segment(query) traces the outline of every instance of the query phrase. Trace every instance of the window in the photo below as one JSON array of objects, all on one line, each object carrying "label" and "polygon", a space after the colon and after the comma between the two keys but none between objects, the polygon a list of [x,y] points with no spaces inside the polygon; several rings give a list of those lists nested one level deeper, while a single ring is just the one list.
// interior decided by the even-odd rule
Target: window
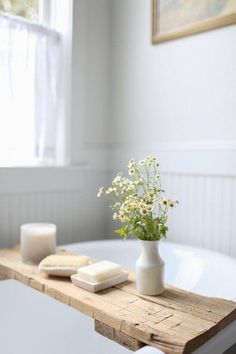
[{"label": "window", "polygon": [[0,166],[54,165],[63,159],[57,153],[62,150],[58,148],[59,142],[58,138],[62,135],[58,128],[61,124],[61,105],[62,81],[63,77],[62,70],[62,38],[58,32],[35,22],[39,17],[39,0],[0,0],[0,21],[0,143]]},{"label": "window", "polygon": [[5,12],[14,15],[21,16],[30,20],[34,21],[38,21],[39,17],[39,1],[41,0],[0,0],[0,10],[1,12]]}]

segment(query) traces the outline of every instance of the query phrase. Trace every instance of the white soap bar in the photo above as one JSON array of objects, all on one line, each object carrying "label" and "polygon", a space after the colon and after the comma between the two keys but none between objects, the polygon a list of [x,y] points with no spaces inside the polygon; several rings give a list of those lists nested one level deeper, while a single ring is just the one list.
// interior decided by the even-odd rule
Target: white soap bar
[{"label": "white soap bar", "polygon": [[103,261],[87,266],[86,266],[78,270],[78,274],[80,278],[87,281],[96,283],[99,282],[106,280],[115,276],[121,273],[122,269],[120,265],[109,261]]}]

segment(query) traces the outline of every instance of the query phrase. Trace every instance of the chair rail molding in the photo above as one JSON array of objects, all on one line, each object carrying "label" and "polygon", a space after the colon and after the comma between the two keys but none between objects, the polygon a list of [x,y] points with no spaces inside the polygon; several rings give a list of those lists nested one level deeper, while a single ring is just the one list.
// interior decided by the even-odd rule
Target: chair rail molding
[{"label": "chair rail molding", "polygon": [[111,147],[109,161],[111,161],[110,168],[112,170],[126,166],[128,160],[133,157],[136,159],[140,159],[147,155],[156,154],[159,158],[161,171],[171,173],[206,175],[231,176],[236,176],[236,141],[196,142],[169,142],[143,145],[125,144],[121,146],[115,146]]}]

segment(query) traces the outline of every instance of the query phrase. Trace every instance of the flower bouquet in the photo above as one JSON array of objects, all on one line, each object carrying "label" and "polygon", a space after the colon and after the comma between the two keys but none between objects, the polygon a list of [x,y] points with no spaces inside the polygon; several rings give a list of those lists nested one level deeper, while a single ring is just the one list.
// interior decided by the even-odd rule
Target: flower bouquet
[{"label": "flower bouquet", "polygon": [[141,293],[151,295],[157,294],[162,292],[164,288],[163,281],[163,272],[164,264],[159,255],[157,247],[157,242],[166,237],[168,229],[168,213],[169,209],[174,208],[179,201],[169,199],[164,195],[164,191],[161,184],[159,164],[156,156],[149,156],[138,162],[131,158],[128,164],[128,170],[129,178],[125,177],[122,172],[118,173],[116,177],[112,180],[112,185],[108,188],[101,187],[98,193],[98,197],[104,195],[109,196],[112,201],[111,207],[114,211],[113,218],[116,222],[119,222],[123,225],[115,231],[125,239],[131,234],[140,240],[143,248],[142,254],[136,263],[137,281],[138,288]]}]

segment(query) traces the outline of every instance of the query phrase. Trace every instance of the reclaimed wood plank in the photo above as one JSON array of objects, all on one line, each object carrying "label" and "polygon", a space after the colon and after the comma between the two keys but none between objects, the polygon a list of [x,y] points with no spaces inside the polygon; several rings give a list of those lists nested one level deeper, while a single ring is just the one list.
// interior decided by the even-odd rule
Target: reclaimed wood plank
[{"label": "reclaimed wood plank", "polygon": [[5,274],[1,274],[0,272],[0,281],[3,280],[4,280],[8,279]]},{"label": "reclaimed wood plank", "polygon": [[112,340],[125,347],[129,349],[129,350],[136,351],[145,345],[141,342],[140,341],[125,334],[109,326],[108,326],[101,322],[97,320],[95,320],[95,330],[100,334],[111,340]]},{"label": "reclaimed wood plank", "polygon": [[226,316],[231,308],[231,307],[234,302],[230,301],[227,301],[223,299],[210,297],[210,298],[174,287],[168,284],[165,286],[165,290],[163,294],[158,296],[147,296],[139,294],[136,288],[135,281],[135,275],[131,273],[127,282],[122,284],[116,285],[116,287],[123,291],[136,296],[142,299],[145,299],[153,303],[161,306],[170,308],[186,313],[191,314],[197,317],[204,319],[209,320],[216,323],[222,319],[222,316]]},{"label": "reclaimed wood plank", "polygon": [[222,299],[205,297],[167,285],[163,294],[159,296],[146,296],[138,294],[135,283],[135,275],[131,272],[127,282],[95,294],[76,287],[68,279],[48,277],[38,271],[38,267],[22,263],[18,247],[10,250],[0,250],[0,280],[8,278],[15,279],[68,305],[95,319],[95,329],[107,337],[131,348],[135,348],[139,345],[148,344],[158,348],[168,354],[190,353],[203,344],[236,319],[236,303]]}]

